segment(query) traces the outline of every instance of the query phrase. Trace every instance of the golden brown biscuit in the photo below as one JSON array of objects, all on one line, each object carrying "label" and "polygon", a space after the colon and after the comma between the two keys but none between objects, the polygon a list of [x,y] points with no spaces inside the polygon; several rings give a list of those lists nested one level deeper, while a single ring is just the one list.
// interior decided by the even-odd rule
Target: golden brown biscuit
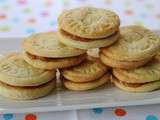
[{"label": "golden brown biscuit", "polygon": [[60,58],[69,57],[78,56],[85,53],[87,51],[83,50],[82,50],[75,48],[67,46],[59,42],[59,39],[56,32],[48,32],[46,33],[40,33],[32,35],[24,40],[22,44],[23,49],[27,52],[40,57],[56,58]]},{"label": "golden brown biscuit", "polygon": [[160,47],[160,38],[155,34],[151,31],[143,27],[133,25],[131,26],[122,27],[120,30],[121,32],[121,36],[119,40],[113,45],[107,48],[101,48],[101,51],[102,53],[110,58],[114,59],[118,61],[140,61],[146,59],[150,59],[154,56],[155,56]]},{"label": "golden brown biscuit", "polygon": [[37,86],[45,83],[55,78],[56,74],[56,71],[54,70],[51,71],[38,69],[33,67],[23,60],[22,54],[18,53],[11,53],[7,55],[5,55],[1,58],[0,59],[0,81],[1,81],[7,84],[15,86]]},{"label": "golden brown biscuit", "polygon": [[112,78],[112,82],[116,85],[115,86],[123,90],[130,92],[148,92],[156,90],[160,88],[160,81],[151,82],[143,84],[138,84],[140,85],[136,84],[127,84],[120,81],[115,78]]},{"label": "golden brown biscuit", "polygon": [[69,10],[64,11],[59,17],[58,19],[59,27],[63,30],[71,34],[84,38],[90,38],[92,39],[103,38],[107,37],[111,35],[117,31],[119,27],[120,23],[119,17],[114,12],[100,8],[87,7],[83,7],[81,8],[77,8]]},{"label": "golden brown biscuit", "polygon": [[88,82],[80,83],[73,82],[69,80],[63,80],[64,85],[67,89],[77,91],[83,91],[87,90],[94,89],[105,84],[109,81],[110,77],[110,76],[109,72],[108,74],[106,74],[100,78],[96,80]]},{"label": "golden brown biscuit", "polygon": [[62,74],[66,79],[71,81],[74,82],[86,82],[93,81],[99,78],[105,74],[108,70],[109,68],[107,67],[99,61],[97,60],[93,60],[93,59],[91,60],[87,60],[80,64],[81,65],[76,66],[66,69],[62,70]]},{"label": "golden brown biscuit", "polygon": [[36,68],[43,69],[45,69],[50,70],[60,68],[58,69],[62,68],[65,68],[77,65],[79,64],[86,59],[86,54],[79,55],[79,56],[64,58],[53,58],[37,57],[35,56],[24,52],[23,55],[24,60],[28,62],[28,63]]},{"label": "golden brown biscuit", "polygon": [[65,33],[61,31],[63,30],[59,30],[58,33],[60,39],[59,39],[62,43],[75,48],[84,49],[88,49],[97,48],[109,46],[117,41],[120,36],[120,35],[119,31],[118,31],[111,35],[105,38],[97,39],[92,39],[80,38],[74,37],[71,35],[65,34],[67,33],[63,34]]},{"label": "golden brown biscuit", "polygon": [[0,95],[8,98],[19,100],[29,100],[39,98],[47,95],[55,88],[56,84],[56,80],[52,80],[42,85],[33,87],[22,87],[12,86],[5,84],[1,82],[0,83]]},{"label": "golden brown biscuit", "polygon": [[159,61],[155,59],[153,59],[153,60],[144,66],[143,66],[139,68],[130,70],[118,69],[113,69],[113,73],[115,77],[121,81],[128,83],[146,83],[150,82],[159,81],[160,79],[160,61]]},{"label": "golden brown biscuit", "polygon": [[100,58],[102,62],[106,65],[114,68],[129,69],[133,69],[141,66],[147,63],[150,59],[146,59],[138,61],[120,61],[110,58],[102,53],[100,53]]}]

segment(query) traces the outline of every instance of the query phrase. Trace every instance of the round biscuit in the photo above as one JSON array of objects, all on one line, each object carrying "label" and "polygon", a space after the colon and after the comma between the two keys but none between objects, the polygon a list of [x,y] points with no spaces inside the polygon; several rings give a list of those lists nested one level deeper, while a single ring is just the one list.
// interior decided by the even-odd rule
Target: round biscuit
[{"label": "round biscuit", "polygon": [[154,33],[148,29],[144,28],[144,27],[132,25],[133,26],[128,26],[120,28],[121,35],[119,40],[116,43],[109,47],[101,48],[101,52],[107,56],[114,59],[121,61],[138,61],[151,58],[156,55],[160,47],[160,38]]},{"label": "round biscuit", "polygon": [[117,14],[111,11],[104,9],[100,8],[86,7],[80,7],[82,8],[77,8],[64,11],[59,17],[58,20],[59,27],[65,31],[66,31],[74,35],[79,36],[85,38],[94,38],[92,39],[98,38],[102,38],[107,37],[111,35],[118,29],[120,24],[120,20]]},{"label": "round biscuit", "polygon": [[131,87],[124,85],[116,80],[116,78],[113,78],[112,81],[115,85],[117,87],[125,91],[132,92],[150,92],[156,90],[160,88],[160,81],[153,82],[144,84],[138,87]]},{"label": "round biscuit", "polygon": [[24,40],[22,44],[23,49],[27,52],[37,56],[53,58],[58,58],[71,57],[80,55],[85,53],[87,51],[79,49],[67,46],[59,42],[59,37],[58,37],[56,32],[49,32],[47,33],[42,33],[34,34]]},{"label": "round biscuit", "polygon": [[81,65],[76,66],[66,69],[62,70],[62,74],[65,79],[75,82],[86,82],[93,81],[101,77],[107,72],[109,68],[103,64],[99,61],[97,60],[93,60],[93,59],[91,60],[87,60],[80,64]]},{"label": "round biscuit", "polygon": [[50,71],[46,70],[41,70],[33,67],[23,60],[23,58],[21,54],[19,53],[10,53],[10,54],[3,56],[0,60],[0,81],[4,82],[4,83],[15,86],[37,86],[45,83],[55,78],[56,74],[56,71],[54,70]]},{"label": "round biscuit", "polygon": [[0,95],[4,97],[11,98],[9,99],[24,100],[29,100],[39,98],[47,95],[55,88],[56,84],[56,80],[53,80],[49,81],[49,82],[39,86],[33,87],[20,87],[12,86],[5,84],[1,82],[0,83]]},{"label": "round biscuit", "polygon": [[159,61],[155,59],[154,59],[145,65],[141,67],[134,69],[129,70],[121,69],[113,69],[113,73],[115,77],[122,81],[126,82],[127,83],[144,83],[148,82],[159,81],[160,79],[160,61]]},{"label": "round biscuit", "polygon": [[100,78],[96,80],[88,82],[80,83],[76,83],[69,80],[66,80],[66,78],[63,82],[65,87],[70,90],[79,91],[83,91],[87,90],[94,89],[103,85],[107,83],[110,79],[110,74],[108,74],[110,73],[106,74]]},{"label": "round biscuit", "polygon": [[119,31],[115,33],[115,34],[108,37],[107,38],[97,39],[90,41],[85,42],[87,41],[81,41],[75,40],[71,38],[70,37],[65,35],[60,32],[60,31],[59,29],[58,34],[60,39],[59,40],[64,44],[72,47],[87,50],[85,49],[90,49],[104,47],[109,46],[116,42],[118,39],[120,35]]},{"label": "round biscuit", "polygon": [[50,61],[43,61],[39,59],[34,59],[30,58],[24,51],[23,56],[24,60],[30,64],[31,65],[35,67],[35,68],[44,69],[50,70],[60,68],[58,69],[65,68],[77,65],[84,61],[86,58],[86,54],[79,55],[79,56],[64,58],[56,58]]},{"label": "round biscuit", "polygon": [[108,66],[115,68],[128,69],[132,69],[137,68],[141,66],[142,66],[147,63],[150,59],[146,59],[139,61],[120,61],[110,58],[102,53],[100,53],[100,58],[103,63]]}]

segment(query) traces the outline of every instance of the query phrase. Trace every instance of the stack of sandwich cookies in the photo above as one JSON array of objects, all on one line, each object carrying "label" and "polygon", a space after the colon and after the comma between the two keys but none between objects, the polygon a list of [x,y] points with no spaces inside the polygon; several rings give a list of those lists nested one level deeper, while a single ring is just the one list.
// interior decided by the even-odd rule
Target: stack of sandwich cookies
[{"label": "stack of sandwich cookies", "polygon": [[119,33],[119,29],[120,21],[118,15],[115,13],[111,11],[99,8],[85,7],[81,7],[83,8],[77,8],[69,10],[67,10],[60,15],[58,19],[59,27],[59,31],[58,31],[60,39],[61,42],[69,46],[76,47],[74,48],[87,49],[96,48],[105,47],[110,45],[117,41],[120,35]]},{"label": "stack of sandwich cookies", "polygon": [[50,69],[48,70],[59,68],[64,68],[73,66],[78,64],[85,60],[86,56],[86,51],[84,50],[79,49],[71,47],[69,47],[59,42],[59,38],[58,38],[56,33],[52,32],[47,32],[49,33],[41,33],[33,35],[29,37],[24,40],[22,46],[25,52],[23,53],[24,61],[25,59],[28,63],[37,68],[44,69]]},{"label": "stack of sandwich cookies", "polygon": [[93,60],[87,60],[80,64],[80,65],[73,67],[62,70],[63,80],[64,86],[69,89],[71,90],[82,91],[96,88],[103,85],[109,81],[110,74],[108,73],[107,73],[109,68],[104,65],[99,61],[95,60],[91,59]]},{"label": "stack of sandwich cookies", "polygon": [[143,27],[137,26],[126,26],[128,27],[123,27],[120,29],[121,33],[121,36],[117,42],[113,45],[109,47],[107,47],[101,48],[100,53],[100,58],[103,63],[114,68],[131,69],[136,68],[142,66],[152,59],[156,54],[160,46],[160,42],[159,37],[149,30]]},{"label": "stack of sandwich cookies", "polygon": [[23,58],[21,54],[19,53],[12,53],[5,56],[0,59],[0,95],[2,95],[2,96],[14,99],[25,100],[38,98],[44,96],[48,94],[52,91],[56,84],[56,80],[54,80],[56,75],[54,70],[51,71],[38,69],[33,67],[23,60]]},{"label": "stack of sandwich cookies", "polygon": [[113,69],[113,75],[112,80],[115,85],[121,89],[124,90],[132,92],[147,92],[155,90],[160,88],[160,61],[156,59],[153,59],[153,60],[144,66],[142,67],[131,70],[117,69],[119,68]]}]

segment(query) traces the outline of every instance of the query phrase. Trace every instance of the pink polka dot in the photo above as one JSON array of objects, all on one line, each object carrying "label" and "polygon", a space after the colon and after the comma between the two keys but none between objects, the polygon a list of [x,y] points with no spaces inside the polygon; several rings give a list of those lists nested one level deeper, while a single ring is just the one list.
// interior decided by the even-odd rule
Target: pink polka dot
[{"label": "pink polka dot", "polygon": [[35,114],[28,114],[25,116],[25,120],[37,120],[37,118]]},{"label": "pink polka dot", "polygon": [[27,2],[27,0],[17,0],[17,3],[20,4],[26,4]]},{"label": "pink polka dot", "polygon": [[50,14],[49,13],[45,11],[40,14],[44,17],[46,17]]},{"label": "pink polka dot", "polygon": [[52,6],[53,2],[52,4],[52,1],[46,1],[45,5],[48,6],[46,7]]}]

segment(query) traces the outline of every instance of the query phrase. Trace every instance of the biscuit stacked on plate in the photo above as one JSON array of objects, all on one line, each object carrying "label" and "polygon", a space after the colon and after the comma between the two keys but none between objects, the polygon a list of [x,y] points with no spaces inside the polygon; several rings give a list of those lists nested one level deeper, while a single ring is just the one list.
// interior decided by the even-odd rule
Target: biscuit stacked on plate
[{"label": "biscuit stacked on plate", "polygon": [[71,47],[69,47],[59,42],[59,38],[57,37],[57,33],[51,32],[47,32],[49,33],[41,33],[33,35],[29,37],[24,40],[22,46],[25,52],[23,54],[24,60],[25,60],[30,64],[35,67],[41,69],[47,69],[51,70],[53,69],[70,67],[78,64],[85,60],[86,56],[86,51],[84,50],[79,49]]},{"label": "biscuit stacked on plate", "polygon": [[110,47],[106,47],[101,49],[100,57],[101,59],[105,64],[114,68],[131,69],[136,68],[142,66],[152,59],[156,54],[159,48],[160,44],[159,38],[152,32],[149,30],[143,27],[137,26],[126,26],[128,27],[123,27],[120,29],[121,33],[121,37],[119,39],[115,44]]},{"label": "biscuit stacked on plate", "polygon": [[121,36],[118,41],[113,45],[109,47],[101,48],[100,53],[100,58],[103,63],[113,68],[113,75],[112,80],[115,85],[120,88],[127,91],[136,92],[145,92],[155,90],[159,88],[160,88],[160,65],[159,67],[160,62],[156,59],[155,60],[155,56],[160,47],[160,41],[159,37],[149,30],[143,27],[137,26],[126,26],[128,27],[123,27],[120,29],[121,33]]},{"label": "biscuit stacked on plate", "polygon": [[0,95],[10,98],[14,99],[25,100],[38,98],[46,95],[50,93],[56,85],[56,81],[55,78],[56,74],[55,70],[50,71],[46,70],[41,70],[33,67],[26,62],[24,60],[21,54],[19,53],[12,53],[10,54],[5,56],[0,59]]},{"label": "biscuit stacked on plate", "polygon": [[[130,26],[119,28],[120,22],[118,15],[111,11],[99,8],[87,7],[83,7],[64,11],[58,18],[58,22],[59,28],[57,33],[55,32],[40,33],[32,35],[23,41],[22,46],[24,51],[21,53],[13,53],[6,55],[0,59],[0,95],[15,99],[21,99],[25,100],[29,99],[33,99],[44,96],[50,93],[56,85],[56,69],[60,69],[62,81],[65,87],[71,90],[82,91],[96,88],[107,83],[110,79],[109,66],[113,68],[112,82],[118,87],[124,90],[134,92],[142,92],[151,91],[160,88],[160,59],[158,51],[160,48],[160,41],[159,37],[149,30],[143,27],[137,26]],[[97,59],[87,56],[87,50],[92,48],[100,48],[100,59]]]},{"label": "biscuit stacked on plate", "polygon": [[116,42],[120,34],[119,32],[119,28],[120,22],[119,18],[117,14],[111,11],[104,9],[88,7],[83,7],[81,8],[77,8],[69,10],[67,10],[60,15],[58,19],[59,27],[58,34],[59,32],[60,41],[65,44],[76,48],[84,49],[97,48],[109,46],[115,42]]},{"label": "biscuit stacked on plate", "polygon": [[[120,21],[118,16],[117,14],[113,12],[108,10],[89,7],[81,7],[83,8],[79,8],[68,10],[64,12],[60,15],[58,19],[59,27],[58,34],[60,42],[67,45],[75,48],[84,49],[98,48],[103,47],[107,47],[111,45],[117,41],[120,35],[119,29]],[[106,67],[99,61],[95,60],[91,59],[93,60],[85,60],[84,62],[77,66],[63,70],[62,74],[63,76],[63,82],[65,87],[71,90],[86,90],[93,89],[102,85],[109,81],[109,76],[108,67]]]},{"label": "biscuit stacked on plate", "polygon": [[153,59],[153,60],[144,66],[143,66],[139,68],[130,70],[118,69],[119,68],[113,69],[113,73],[115,77],[112,78],[115,85],[120,88],[127,91],[136,92],[146,92],[155,90],[160,88],[160,61],[156,59]]},{"label": "biscuit stacked on plate", "polygon": [[103,85],[109,81],[110,77],[109,71],[108,73],[109,68],[100,62],[99,60],[93,59],[90,60],[88,59],[81,64],[77,66],[62,70],[63,79],[64,85],[65,87],[71,90],[77,90],[81,91],[86,90],[93,89]]}]

